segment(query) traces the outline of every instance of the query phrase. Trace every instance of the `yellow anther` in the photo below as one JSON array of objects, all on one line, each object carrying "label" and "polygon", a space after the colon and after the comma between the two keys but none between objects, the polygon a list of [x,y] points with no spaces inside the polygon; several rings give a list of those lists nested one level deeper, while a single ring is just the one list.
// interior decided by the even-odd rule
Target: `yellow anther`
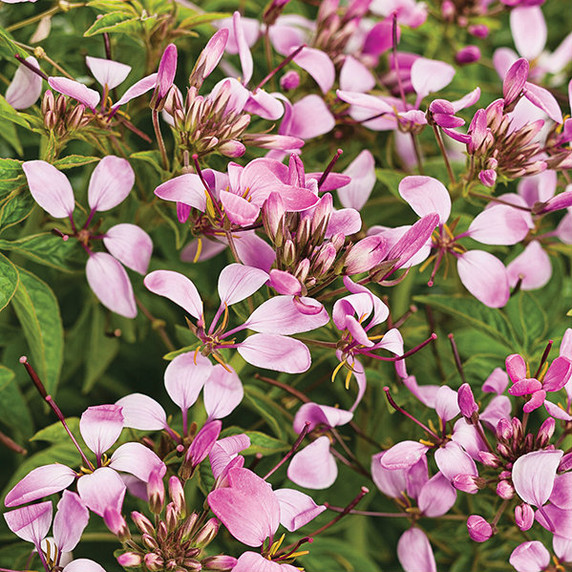
[{"label": "yellow anther", "polygon": [[436,257],[436,254],[435,254],[430,257],[420,266],[419,271],[422,272],[427,268]]},{"label": "yellow anther", "polygon": [[345,365],[346,361],[345,359],[339,363],[334,370],[331,377],[331,381],[334,382],[337,374],[344,365]]},{"label": "yellow anther", "polygon": [[212,354],[212,355],[215,360],[220,364],[221,364],[226,371],[232,374],[233,372],[233,370],[226,364],[222,358],[215,353]]},{"label": "yellow anther", "polygon": [[422,439],[419,440],[420,443],[430,447],[432,447],[434,444],[430,441]]},{"label": "yellow anther", "polygon": [[347,373],[345,379],[345,386],[346,390],[349,390],[349,386],[351,378],[353,371],[351,368]]},{"label": "yellow anther", "polygon": [[295,558],[309,554],[309,552],[308,550],[304,550],[304,551],[295,552],[288,556],[288,558]]},{"label": "yellow anther", "polygon": [[202,252],[203,246],[203,240],[200,238],[198,238],[197,241],[197,251],[194,258],[193,259],[193,263],[196,263],[199,259]]},{"label": "yellow anther", "polygon": [[542,382],[545,376],[549,366],[550,365],[546,362],[543,366],[539,375],[537,379],[541,382]]},{"label": "yellow anther", "polygon": [[198,347],[197,347],[194,353],[194,364],[197,365],[197,356],[200,350],[200,346]]},{"label": "yellow anther", "polygon": [[274,543],[273,543],[268,554],[270,557],[274,556],[284,541],[285,535],[284,533],[279,540]]},{"label": "yellow anther", "polygon": [[228,323],[228,319],[229,313],[228,306],[225,301],[225,306],[222,323],[221,326],[220,331],[224,331],[225,330]]},{"label": "yellow anther", "polygon": [[455,239],[454,235],[446,224],[444,226],[445,231],[452,241],[453,240]]}]

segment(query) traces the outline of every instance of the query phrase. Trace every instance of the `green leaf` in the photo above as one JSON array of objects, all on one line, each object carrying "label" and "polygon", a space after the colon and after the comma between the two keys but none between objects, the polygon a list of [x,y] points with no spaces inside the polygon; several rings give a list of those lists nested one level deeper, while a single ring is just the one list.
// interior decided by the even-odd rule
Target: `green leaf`
[{"label": "green leaf", "polygon": [[21,116],[21,114],[10,105],[3,96],[0,95],[0,119],[9,121],[16,124],[29,129],[30,127],[28,121]]},{"label": "green leaf", "polygon": [[78,270],[78,264],[82,264],[78,258],[74,262],[74,255],[79,254],[75,241],[65,241],[61,238],[50,233],[40,233],[42,234],[33,235],[14,241],[9,241],[0,239],[0,249],[16,252],[37,263],[64,271]]},{"label": "green leaf", "polygon": [[250,439],[252,445],[241,454],[248,455],[260,453],[266,456],[277,453],[287,451],[291,448],[290,444],[282,440],[271,437],[261,432],[255,431],[246,431],[244,432]]},{"label": "green leaf", "polygon": [[113,12],[121,12],[127,15],[135,16],[137,15],[134,9],[127,3],[123,2],[119,2],[116,0],[95,0],[88,2],[88,6],[100,11],[109,13]]},{"label": "green leaf", "polygon": [[340,572],[378,572],[379,568],[373,560],[361,549],[352,545],[348,542],[344,542],[339,538],[330,538],[319,536],[315,540],[308,554],[295,563],[304,566],[304,568],[312,572],[330,572],[333,570]]},{"label": "green leaf", "polygon": [[521,291],[516,295],[511,298],[505,308],[507,316],[516,331],[517,331],[528,356],[532,358],[532,353],[538,349],[538,343],[544,341],[547,334],[549,325],[547,316],[536,297],[527,292]]},{"label": "green leaf", "polygon": [[18,54],[24,58],[26,58],[29,54],[22,48],[17,45],[14,41],[11,36],[4,28],[0,27],[0,55],[9,60],[13,61],[15,54]]},{"label": "green leaf", "polygon": [[160,153],[155,150],[150,150],[148,151],[143,151],[132,153],[129,158],[142,161],[151,166],[158,175],[162,182],[167,179],[169,173],[163,169],[160,163],[161,161]]},{"label": "green leaf", "polygon": [[97,19],[95,23],[84,33],[84,37],[90,37],[99,34],[113,32],[119,32],[126,33],[139,32],[141,29],[141,21],[139,17],[133,17],[128,15],[124,12],[117,11],[106,14]]},{"label": "green leaf", "polygon": [[399,184],[404,177],[404,174],[399,172],[392,169],[376,169],[375,172],[377,180],[381,182],[392,194],[402,200],[399,194],[398,189]]},{"label": "green leaf", "polygon": [[[60,421],[57,421],[35,433],[30,439],[30,441],[43,441],[55,445],[66,443],[71,439]],[[66,417],[66,423],[81,447],[85,446],[79,430],[79,417]]]},{"label": "green leaf", "polygon": [[231,13],[225,12],[209,12],[211,13],[198,14],[184,18],[179,24],[179,28],[186,29],[195,27],[200,25],[207,24],[217,20],[231,17]]},{"label": "green leaf", "polygon": [[73,154],[66,157],[61,158],[52,163],[58,170],[64,170],[76,167],[83,166],[97,162],[101,159],[100,158],[91,156],[85,156]]},{"label": "green leaf", "polygon": [[22,268],[18,268],[20,276],[19,285],[12,302],[26,338],[31,352],[31,363],[37,371],[45,386],[48,393],[54,395],[57,387],[63,359],[63,328],[57,299],[48,285],[32,274]]},{"label": "green leaf", "polygon": [[0,364],[0,417],[3,423],[15,430],[19,431],[26,435],[30,434],[33,425],[29,409],[23,396],[15,380],[15,375],[13,371]]},{"label": "green leaf", "polygon": [[2,231],[11,226],[20,222],[29,215],[35,203],[26,186],[21,166],[21,162],[13,159],[0,159],[0,230]]},{"label": "green leaf", "polygon": [[5,141],[9,143],[16,152],[21,156],[23,155],[23,150],[18,134],[16,127],[13,123],[8,122],[4,121],[2,125],[2,129],[0,131],[0,135]]},{"label": "green leaf", "polygon": [[[243,403],[248,407],[258,413],[266,422],[270,428],[279,439],[285,440],[286,436],[286,432],[285,427],[289,427],[290,425],[286,412],[278,405],[269,396],[259,389],[250,385],[244,385],[245,394]],[[279,421],[282,420],[282,425]]]},{"label": "green leaf", "polygon": [[195,344],[188,346],[183,347],[163,355],[163,359],[167,361],[171,361],[180,355],[185,353],[194,352],[197,348],[201,342],[196,342]]},{"label": "green leaf", "polygon": [[12,298],[18,287],[19,277],[18,271],[9,259],[0,254],[0,311],[5,308]]}]

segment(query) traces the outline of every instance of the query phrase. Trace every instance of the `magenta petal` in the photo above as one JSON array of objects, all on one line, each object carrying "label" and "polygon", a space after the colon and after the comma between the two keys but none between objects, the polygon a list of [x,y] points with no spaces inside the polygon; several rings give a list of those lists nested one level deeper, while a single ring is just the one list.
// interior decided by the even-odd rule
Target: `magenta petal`
[{"label": "magenta petal", "polygon": [[550,553],[540,541],[528,541],[521,544],[514,549],[509,558],[509,563],[514,567],[517,572],[540,572],[546,569],[550,563]]},{"label": "magenta petal", "polygon": [[513,383],[517,382],[519,380],[527,377],[527,368],[526,363],[524,359],[521,355],[517,354],[511,354],[506,358],[505,363],[506,370],[509,377]]},{"label": "magenta petal", "polygon": [[239,558],[236,565],[232,568],[232,572],[299,572],[299,568],[285,563],[274,562],[267,559],[260,554],[252,552],[244,552]]},{"label": "magenta petal", "polygon": [[248,436],[244,434],[238,434],[218,440],[209,454],[209,459],[214,478],[218,479],[230,462],[237,457],[238,453],[246,449],[250,446],[250,440]]},{"label": "magenta petal", "polygon": [[122,202],[128,196],[135,182],[135,174],[129,162],[125,159],[111,155],[108,155],[101,160],[96,167],[93,172],[90,179],[88,193],[88,200],[90,208],[100,212],[109,210]]},{"label": "magenta petal", "polygon": [[215,365],[204,387],[204,406],[210,419],[220,419],[230,414],[241,402],[244,394],[242,383],[236,372],[225,369],[221,364]]},{"label": "magenta petal", "polygon": [[519,54],[531,62],[540,55],[545,46],[547,37],[547,31],[546,22],[539,6],[518,6],[510,11],[510,25],[512,34],[516,48]]},{"label": "magenta petal", "polygon": [[157,74],[157,85],[158,89],[157,94],[159,98],[165,97],[173,84],[175,77],[177,65],[177,49],[175,45],[171,43],[165,49],[161,58]]},{"label": "magenta petal", "polygon": [[255,310],[245,322],[245,326],[256,332],[287,335],[305,332],[316,329],[328,323],[329,319],[328,313],[322,304],[310,298],[301,297],[300,301],[305,305],[314,307],[317,311],[313,313],[301,313],[296,305],[292,296],[275,296],[262,304]]},{"label": "magenta petal", "polygon": [[554,487],[549,499],[551,503],[564,510],[572,510],[572,472],[566,472],[555,477]]},{"label": "magenta petal", "polygon": [[148,290],[154,293],[165,297],[182,307],[185,310],[193,317],[200,319],[203,312],[203,304],[198,291],[195,286],[188,278],[181,274],[173,271],[163,270],[160,270],[149,273],[144,279],[144,283]]},{"label": "magenta petal", "polygon": [[529,228],[526,216],[520,211],[507,205],[497,205],[482,211],[473,221],[469,227],[468,232],[470,237],[484,244],[497,245],[512,245],[517,243],[524,239],[528,233]]},{"label": "magenta petal", "polygon": [[572,374],[572,361],[565,357],[561,356],[555,359],[551,364],[546,373],[543,382],[543,389],[548,392],[548,391],[552,392],[557,391],[563,388],[570,378]]},{"label": "magenta petal", "polygon": [[449,217],[451,209],[451,201],[449,193],[443,184],[439,181],[431,177],[423,176],[407,176],[399,183],[399,193],[402,198],[409,203],[416,214],[423,217],[432,213],[438,213],[440,223],[444,224]]},{"label": "magenta petal", "polygon": [[76,547],[80,540],[84,530],[88,523],[89,517],[89,512],[77,494],[64,489],[61,500],[58,503],[53,525],[53,533],[54,539],[58,548],[61,552],[70,552]]},{"label": "magenta petal", "polygon": [[233,15],[233,27],[234,35],[237,46],[242,69],[242,82],[246,85],[251,79],[253,71],[253,60],[243,28],[240,14],[237,10]]},{"label": "magenta petal", "polygon": [[308,431],[311,431],[319,425],[323,425],[330,428],[346,424],[352,419],[354,413],[335,407],[321,405],[314,403],[305,403],[300,407],[295,416],[293,424],[294,431],[299,434],[303,430],[306,423],[309,423]]},{"label": "magenta petal", "polygon": [[101,405],[88,407],[81,416],[80,421],[80,432],[88,448],[95,453],[98,458],[114,444],[118,438],[123,428],[124,419],[121,406],[117,405]]},{"label": "magenta petal", "polygon": [[206,423],[195,436],[185,456],[185,462],[190,461],[193,468],[197,467],[210,453],[218,438],[222,427],[221,421],[215,420]]},{"label": "magenta petal", "polygon": [[519,58],[509,68],[503,80],[503,95],[506,104],[512,104],[519,96],[523,89],[527,79],[530,67],[528,61],[524,58]]},{"label": "magenta petal", "polygon": [[533,378],[524,378],[517,381],[509,388],[508,393],[515,396],[520,396],[532,394],[538,392],[542,390],[542,385],[537,379]]},{"label": "magenta petal", "polygon": [[376,181],[375,168],[375,162],[373,156],[369,150],[363,150],[350,164],[343,173],[351,177],[350,183],[337,192],[341,203],[344,207],[356,209],[358,212],[365,205],[372,191]]},{"label": "magenta petal", "polygon": [[423,58],[418,58],[413,64],[411,68],[411,81],[413,88],[417,94],[418,100],[423,99],[426,95],[440,90],[451,82],[455,74],[455,68],[445,62]]},{"label": "magenta petal", "polygon": [[513,287],[521,280],[521,289],[526,290],[532,290],[540,288],[547,284],[552,274],[552,268],[549,256],[538,241],[532,240],[526,247],[524,251],[508,264],[507,269],[509,284]]},{"label": "magenta petal", "polygon": [[62,572],[106,572],[104,568],[99,564],[90,559],[80,558],[74,560],[65,566]]},{"label": "magenta petal", "polygon": [[268,281],[269,275],[260,269],[235,263],[227,266],[223,269],[219,276],[218,283],[218,292],[221,300],[221,304],[232,305],[244,300],[253,294],[258,290]]},{"label": "magenta petal", "polygon": [[457,492],[446,477],[442,473],[437,473],[423,486],[419,494],[418,501],[418,506],[424,516],[429,517],[438,517],[444,515],[455,504],[457,496]]},{"label": "magenta petal", "polygon": [[157,74],[152,74],[143,78],[131,86],[117,102],[112,107],[113,110],[154,88],[157,82]]},{"label": "magenta petal", "polygon": [[111,60],[86,56],[86,62],[87,66],[90,70],[95,78],[101,85],[109,90],[113,89],[122,83],[127,77],[131,70],[131,67],[125,64]]},{"label": "magenta petal", "polygon": [[[223,55],[229,39],[229,29],[224,28],[217,31],[209,40],[205,46],[199,57],[198,63],[204,65],[204,70],[202,74],[203,79],[209,76],[216,67]],[[238,53],[238,50],[234,53]]]},{"label": "magenta petal", "polygon": [[507,304],[510,293],[506,269],[500,260],[488,252],[476,250],[472,250],[465,253],[458,258],[457,268],[462,283],[473,296],[486,305],[493,308],[499,308]]},{"label": "magenta petal", "polygon": [[280,522],[288,531],[292,532],[300,528],[312,520],[327,509],[324,505],[318,506],[311,497],[299,491],[286,488],[276,490],[274,494],[277,498],[280,505]]},{"label": "magenta petal", "polygon": [[157,471],[161,476],[165,474],[166,468],[163,462],[153,451],[141,443],[133,442],[129,442],[118,447],[111,457],[109,466],[113,469],[131,474],[144,482],[148,482],[152,472]]},{"label": "magenta petal", "polygon": [[114,508],[121,512],[122,505],[126,490],[126,486],[116,471],[108,467],[102,467],[95,470],[93,473],[85,475],[78,479],[77,486],[79,495],[84,504],[93,512],[103,517],[106,508]]},{"label": "magenta petal", "polygon": [[333,63],[327,54],[320,50],[314,48],[304,47],[298,55],[294,57],[293,61],[303,69],[309,73],[319,86],[323,93],[328,92],[333,86],[335,78],[335,68]]},{"label": "magenta petal", "polygon": [[8,526],[13,533],[24,540],[32,543],[38,548],[41,542],[46,536],[49,530],[52,520],[52,515],[53,509],[51,501],[26,506],[6,513],[4,513],[4,517]]},{"label": "magenta petal", "polygon": [[228,476],[229,487],[216,489],[208,495],[208,503],[211,509],[236,539],[243,543],[253,547],[260,546],[266,538],[273,536],[279,525],[280,511],[278,500],[269,484],[248,469],[234,468],[229,471]]},{"label": "magenta petal", "polygon": [[179,355],[170,362],[165,371],[164,377],[166,390],[172,400],[185,412],[195,403],[201,390],[207,381],[213,370],[213,366],[209,359],[202,355],[191,352]]},{"label": "magenta petal", "polygon": [[563,116],[559,104],[551,93],[546,89],[536,85],[526,82],[524,92],[524,96],[537,107],[542,110],[554,121],[559,124],[563,124]]},{"label": "magenta petal", "polygon": [[390,470],[401,469],[408,469],[416,463],[423,457],[429,448],[428,446],[414,441],[406,440],[398,443],[386,451],[380,462],[383,467]]},{"label": "magenta petal", "polygon": [[139,393],[134,393],[117,400],[116,405],[121,406],[124,419],[124,427],[142,430],[153,431],[165,429],[167,425],[166,413],[161,405],[149,396]]},{"label": "magenta petal", "polygon": [[325,489],[331,486],[335,482],[338,472],[336,463],[334,458],[330,451],[330,442],[327,436],[321,436],[299,452],[295,454],[290,463],[287,473],[289,479],[300,486],[311,489]]},{"label": "magenta petal", "polygon": [[86,265],[86,276],[90,287],[102,304],[112,311],[127,318],[133,318],[138,314],[132,286],[126,271],[120,263],[111,255],[103,252],[97,252],[90,256]]},{"label": "magenta petal", "polygon": [[423,531],[418,528],[413,527],[403,533],[399,540],[397,547],[397,552],[399,560],[405,572],[437,572],[435,560],[428,538]]},{"label": "magenta petal", "polygon": [[120,261],[123,265],[141,274],[145,274],[147,271],[153,248],[152,240],[146,232],[137,225],[127,223],[123,223],[114,226],[106,232],[103,241],[107,249],[113,257]]},{"label": "magenta petal", "polygon": [[284,336],[274,334],[258,333],[248,337],[245,341],[239,344],[237,348],[240,355],[249,363],[258,367],[288,373],[301,373],[308,370],[311,364],[311,358],[309,350],[301,341]]},{"label": "magenta petal", "polygon": [[[503,393],[506,388],[508,384],[508,378],[507,373],[500,368],[496,367],[493,371],[485,381],[483,384],[482,389],[485,392],[491,392],[495,393],[499,395]],[[526,374],[526,365],[523,373]]]},{"label": "magenta petal", "polygon": [[10,490],[6,496],[4,504],[8,507],[12,507],[27,503],[58,492],[66,488],[75,480],[76,476],[75,472],[67,466],[56,463],[39,467],[31,471]]},{"label": "magenta petal", "polygon": [[36,160],[22,163],[22,168],[26,176],[30,192],[37,203],[54,218],[66,218],[73,212],[75,205],[75,201],[73,191],[70,183],[66,176],[50,164],[44,161]]},{"label": "magenta petal", "polygon": [[[23,64],[21,64],[16,71],[12,81],[6,90],[5,99],[14,109],[20,110],[25,109],[31,106],[37,101],[41,94],[42,90],[42,78]],[[28,56],[25,61],[39,70],[40,67],[36,59],[32,56]]]},{"label": "magenta petal", "polygon": [[512,469],[512,479],[515,490],[522,500],[539,508],[545,504],[551,495],[554,485],[557,469],[563,454],[562,450],[544,450],[528,453],[518,458],[515,462]]},{"label": "magenta petal", "polygon": [[98,104],[100,100],[100,94],[96,91],[74,80],[63,77],[50,77],[48,80],[50,87],[56,91],[72,98],[83,104],[93,110]]}]

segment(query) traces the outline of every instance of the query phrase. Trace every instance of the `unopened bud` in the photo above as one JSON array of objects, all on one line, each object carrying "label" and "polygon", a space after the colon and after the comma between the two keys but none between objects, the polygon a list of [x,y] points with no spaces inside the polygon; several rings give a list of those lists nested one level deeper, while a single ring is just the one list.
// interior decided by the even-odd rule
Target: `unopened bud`
[{"label": "unopened bud", "polygon": [[150,520],[146,516],[134,510],[131,514],[131,518],[137,527],[141,532],[143,534],[153,535],[155,531],[154,527]]},{"label": "unopened bud", "polygon": [[216,536],[220,527],[220,523],[217,518],[213,518],[209,519],[205,525],[201,529],[198,533],[195,538],[195,542],[196,546],[201,547],[206,547]]},{"label": "unopened bud", "polygon": [[149,501],[149,509],[155,514],[160,514],[163,508],[165,497],[165,491],[161,473],[159,469],[155,469],[150,473],[149,480],[147,484],[147,493]]},{"label": "unopened bud", "polygon": [[487,451],[481,451],[477,454],[482,463],[488,467],[497,468],[502,464],[500,460],[496,455]]},{"label": "unopened bud", "polygon": [[515,521],[517,525],[521,531],[525,531],[529,530],[532,526],[534,521],[534,512],[531,506],[525,503],[523,503],[515,507]]},{"label": "unopened bud", "polygon": [[468,422],[473,422],[473,415],[478,413],[479,408],[476,402],[471,388],[468,383],[464,383],[459,387],[457,397],[459,407],[462,415],[466,418]]},{"label": "unopened bud", "polygon": [[506,480],[502,480],[497,484],[496,491],[498,496],[505,500],[509,500],[514,497],[515,492],[513,486]]},{"label": "unopened bud", "polygon": [[361,240],[350,248],[344,259],[345,275],[353,275],[368,271],[382,261],[387,250],[387,241],[382,237],[378,235],[372,235]]},{"label": "unopened bud", "polygon": [[160,555],[154,552],[150,552],[144,556],[144,563],[147,568],[150,572],[161,572],[164,568],[164,562]]},{"label": "unopened bud", "polygon": [[293,240],[287,239],[284,244],[282,254],[282,261],[285,266],[291,266],[294,262],[296,258],[296,250],[294,245]]},{"label": "unopened bud", "polygon": [[541,448],[545,447],[549,442],[554,433],[555,429],[555,419],[549,416],[542,424],[537,434],[536,440],[536,444]]},{"label": "unopened bud", "polygon": [[302,252],[306,246],[310,238],[311,232],[312,220],[308,217],[304,217],[300,222],[296,231],[296,235],[295,239],[298,252]]},{"label": "unopened bud", "polygon": [[495,170],[491,169],[487,169],[479,171],[478,177],[482,184],[487,187],[491,188],[495,185],[497,174]]},{"label": "unopened bud", "polygon": [[168,531],[171,532],[175,530],[179,522],[179,514],[173,502],[167,504],[165,511],[165,521]]},{"label": "unopened bud", "polygon": [[175,476],[171,476],[169,480],[168,486],[169,492],[169,496],[172,501],[173,502],[179,516],[179,518],[184,518],[186,515],[186,503],[184,489],[182,484],[179,478]]},{"label": "unopened bud", "polygon": [[513,436],[514,432],[514,427],[509,420],[503,417],[498,422],[496,428],[496,435],[499,440],[502,440],[507,442],[511,440]]},{"label": "unopened bud", "polygon": [[280,79],[280,84],[281,88],[285,91],[296,89],[300,83],[300,78],[299,73],[293,70],[290,70],[283,75]]},{"label": "unopened bud", "polygon": [[444,20],[449,21],[453,21],[456,14],[456,8],[454,3],[450,0],[444,0],[441,5],[441,14]]},{"label": "unopened bud", "polygon": [[134,552],[127,552],[117,556],[117,562],[123,567],[136,567],[140,566],[143,561],[143,559],[141,555]]},{"label": "unopened bud", "polygon": [[510,449],[505,445],[501,443],[497,443],[497,450],[498,452],[502,457],[509,458],[513,455]]},{"label": "unopened bud", "polygon": [[509,106],[518,99],[525,85],[529,71],[529,62],[524,58],[520,58],[510,67],[505,76],[503,83],[503,95],[505,102],[505,108]]},{"label": "unopened bud", "polygon": [[54,111],[48,110],[44,116],[44,124],[47,129],[52,130],[54,129],[57,124],[58,119]]},{"label": "unopened bud", "polygon": [[68,116],[66,120],[66,124],[67,128],[71,131],[77,129],[81,126],[83,117],[84,115],[85,107],[83,104],[79,104],[74,108]]},{"label": "unopened bud", "polygon": [[55,99],[52,91],[48,89],[44,94],[41,105],[42,114],[45,115],[50,111],[54,112],[55,108]]},{"label": "unopened bud", "polygon": [[182,565],[184,566],[183,570],[186,572],[191,572],[204,570],[204,568],[202,564],[197,560],[188,558],[183,560]]},{"label": "unopened bud", "polygon": [[187,518],[181,528],[181,537],[182,541],[186,541],[193,535],[195,526],[198,520],[198,515],[193,512]]},{"label": "unopened bud", "polygon": [[156,528],[156,537],[157,541],[161,546],[165,542],[168,536],[168,532],[166,523],[162,521],[160,521]]},{"label": "unopened bud", "polygon": [[471,539],[477,542],[484,542],[490,538],[493,534],[493,529],[491,525],[481,516],[477,515],[470,515],[467,521],[467,526],[469,535]]},{"label": "unopened bud", "polygon": [[119,538],[120,542],[124,542],[132,537],[126,521],[119,511],[115,508],[106,508],[103,517],[106,525],[111,532]]},{"label": "unopened bud", "polygon": [[65,116],[66,109],[67,103],[66,98],[65,96],[60,94],[57,98],[55,102],[55,111],[57,115],[61,118]]},{"label": "unopened bud", "polygon": [[468,28],[468,32],[475,37],[483,39],[487,37],[489,33],[489,28],[484,24],[478,24],[474,25],[470,25]]},{"label": "unopened bud", "polygon": [[205,559],[202,561],[203,569],[204,570],[219,572],[226,572],[230,571],[235,567],[237,563],[237,559],[233,557],[225,555],[217,555]]},{"label": "unopened bud", "polygon": [[478,46],[472,45],[468,45],[458,51],[455,55],[455,60],[458,64],[463,65],[473,63],[479,61],[481,57],[481,53]]},{"label": "unopened bud", "polygon": [[567,471],[571,469],[572,469],[572,452],[570,453],[566,453],[562,458],[559,465],[558,470],[559,473]]},{"label": "unopened bud", "polygon": [[235,158],[240,157],[246,152],[246,148],[244,144],[237,140],[230,140],[223,143],[218,146],[218,150],[221,154],[231,158]]},{"label": "unopened bud", "polygon": [[144,545],[151,550],[158,550],[159,546],[157,542],[154,537],[148,534],[142,534],[142,535],[141,539]]},{"label": "unopened bud", "polygon": [[452,481],[452,485],[457,489],[470,494],[474,494],[484,487],[486,483],[483,478],[474,476],[469,474],[458,474],[453,477]]}]

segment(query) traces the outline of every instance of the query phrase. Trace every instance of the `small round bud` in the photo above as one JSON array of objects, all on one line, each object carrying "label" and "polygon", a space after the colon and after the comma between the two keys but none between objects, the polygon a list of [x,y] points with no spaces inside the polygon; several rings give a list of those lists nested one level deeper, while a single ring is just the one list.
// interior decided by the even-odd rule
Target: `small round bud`
[{"label": "small round bud", "polygon": [[493,534],[493,530],[491,525],[481,516],[477,515],[470,515],[467,521],[467,526],[469,535],[471,539],[477,542],[484,542],[488,540]]},{"label": "small round bud", "polygon": [[280,80],[280,84],[281,88],[285,91],[296,89],[300,83],[300,77],[297,71],[292,70],[287,72],[282,76]]}]

